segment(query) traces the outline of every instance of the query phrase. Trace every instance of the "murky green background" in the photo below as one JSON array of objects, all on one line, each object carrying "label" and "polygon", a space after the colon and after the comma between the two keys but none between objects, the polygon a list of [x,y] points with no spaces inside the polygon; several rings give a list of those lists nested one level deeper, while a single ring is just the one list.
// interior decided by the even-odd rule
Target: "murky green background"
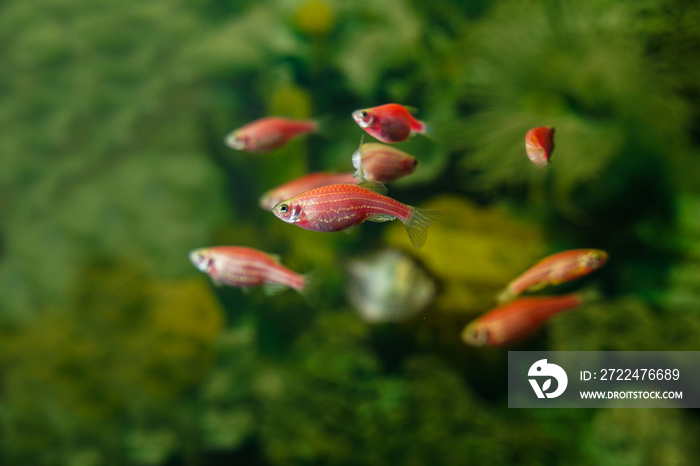
[{"label": "murky green background", "polygon": [[[506,395],[506,350],[700,350],[700,6],[687,0],[601,1],[297,0],[146,0],[142,1],[14,0],[0,5],[0,463],[10,465],[514,465],[696,465],[700,422],[696,411],[673,409],[508,410]],[[256,205],[262,192],[312,170],[351,170],[350,159],[362,132],[349,116],[353,110],[389,102],[409,104],[435,129],[431,139],[418,136],[399,146],[421,159],[416,173],[390,186],[390,195],[405,203],[441,209],[448,217],[430,229],[424,249],[413,249],[401,224],[364,224],[348,235],[309,232],[283,223]],[[458,338],[463,326],[494,306],[494,296],[510,280],[545,254],[577,247],[602,248],[612,256],[601,272],[549,292],[599,288],[604,298],[551,320],[531,339],[507,348],[470,348]],[[424,313],[397,324],[364,323],[346,297],[346,259],[390,246],[413,254],[439,282],[439,297]],[[291,290],[273,297],[215,286],[187,260],[190,249],[223,244],[250,246],[281,255],[284,264],[299,272],[315,271],[323,280],[315,308]],[[222,143],[228,131],[267,114],[321,118],[324,130],[269,154],[236,153]],[[524,134],[530,127],[555,126],[556,146],[550,167],[537,171],[524,154]]]}]

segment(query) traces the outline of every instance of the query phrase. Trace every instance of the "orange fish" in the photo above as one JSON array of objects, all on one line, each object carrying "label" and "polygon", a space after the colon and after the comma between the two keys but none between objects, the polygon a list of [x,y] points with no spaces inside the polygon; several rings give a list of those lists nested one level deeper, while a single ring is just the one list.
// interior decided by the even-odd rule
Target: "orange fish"
[{"label": "orange fish", "polygon": [[356,170],[355,176],[365,180],[376,181],[382,183],[388,183],[395,180],[412,173],[418,165],[418,160],[411,155],[405,152],[388,145],[377,143],[366,143],[361,145],[352,157],[352,162]]},{"label": "orange fish", "polygon": [[306,292],[308,284],[307,277],[294,272],[281,265],[277,257],[252,248],[235,246],[219,246],[197,249],[189,253],[189,257],[192,263],[201,271],[208,274],[215,284],[244,288],[263,286],[267,294],[272,294],[286,287],[294,289],[302,294]]},{"label": "orange fish", "polygon": [[608,253],[602,250],[594,249],[575,249],[557,253],[546,257],[509,283],[505,290],[498,295],[497,300],[501,304],[510,301],[525,291],[536,291],[550,285],[556,285],[567,282],[588,274],[602,267],[607,262]]},{"label": "orange fish", "polygon": [[353,173],[337,173],[315,172],[288,182],[278,187],[263,194],[259,201],[259,205],[264,209],[270,211],[278,202],[292,197],[299,193],[323,186],[334,184],[356,184],[361,181],[355,177]]},{"label": "orange fish", "polygon": [[375,107],[357,110],[352,113],[353,118],[359,126],[372,136],[384,143],[397,143],[407,140],[412,134],[419,133],[425,134],[427,130],[427,126],[422,122],[414,118],[406,107],[395,103],[391,103]]},{"label": "orange fish", "polygon": [[367,220],[375,222],[384,222],[398,219],[402,221],[414,246],[420,248],[426,240],[427,228],[441,216],[440,212],[408,206],[382,194],[386,192],[386,188],[378,182],[364,182],[359,185],[339,184],[325,186],[307,191],[277,204],[273,209],[273,213],[282,220],[308,230],[323,232],[336,232],[356,226]]},{"label": "orange fish", "polygon": [[529,158],[537,167],[543,167],[550,161],[554,147],[554,127],[537,127],[531,129],[526,133],[525,140],[526,151]]},{"label": "orange fish", "polygon": [[251,152],[266,152],[282,146],[288,141],[293,138],[300,135],[317,131],[318,125],[316,121],[310,120],[299,120],[277,117],[266,117],[254,121],[231,132],[226,136],[225,143],[231,148],[237,150],[243,150]]},{"label": "orange fish", "polygon": [[521,298],[506,305],[495,308],[468,324],[462,332],[461,337],[464,342],[473,346],[498,346],[516,342],[536,331],[546,321],[553,316],[581,305],[585,301],[579,293],[561,296],[549,297],[531,297]]}]

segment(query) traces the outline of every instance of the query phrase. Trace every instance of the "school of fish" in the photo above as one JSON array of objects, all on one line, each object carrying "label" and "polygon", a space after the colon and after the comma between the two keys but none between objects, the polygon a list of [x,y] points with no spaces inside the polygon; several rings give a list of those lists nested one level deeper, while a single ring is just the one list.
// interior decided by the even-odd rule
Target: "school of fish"
[{"label": "school of fish", "polygon": [[[412,245],[420,249],[426,241],[428,227],[442,218],[442,212],[406,205],[388,196],[385,185],[413,173],[419,165],[418,158],[391,145],[409,140],[415,134],[429,135],[428,125],[414,117],[415,109],[394,103],[356,110],[350,115],[361,129],[382,143],[364,143],[364,136],[358,148],[350,157],[355,172],[315,172],[287,182],[264,193],[258,204],[284,222],[315,232],[329,232],[348,231],[366,221],[385,222],[397,219],[403,223]],[[547,256],[512,280],[496,298],[497,306],[469,323],[461,333],[462,341],[473,346],[499,346],[515,343],[536,332],[547,320],[593,299],[597,294],[589,291],[551,296],[520,296],[580,278],[601,268],[608,260],[607,252],[597,249],[574,249]],[[248,289],[261,286],[270,295],[285,289],[291,289],[308,296],[311,286],[309,276],[297,273],[283,266],[277,256],[245,246],[214,246],[192,250],[188,256],[195,267],[209,276],[214,284]],[[229,148],[255,153],[263,153],[278,149],[294,138],[319,131],[318,122],[272,116],[258,119],[230,132],[223,141]],[[525,136],[525,153],[537,168],[545,167],[550,163],[554,145],[554,127],[542,126],[528,130]],[[354,290],[355,302],[364,302]],[[391,311],[400,316],[400,309]]]}]

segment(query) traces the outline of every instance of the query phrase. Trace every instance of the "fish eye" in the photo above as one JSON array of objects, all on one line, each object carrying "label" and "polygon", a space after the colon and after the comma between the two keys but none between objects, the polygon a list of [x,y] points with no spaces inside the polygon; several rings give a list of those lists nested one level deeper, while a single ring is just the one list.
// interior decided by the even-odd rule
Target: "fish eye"
[{"label": "fish eye", "polygon": [[364,111],[364,110],[360,112],[360,114],[361,118],[365,119],[369,116],[368,115],[367,111]]},{"label": "fish eye", "polygon": [[282,204],[281,206],[280,204],[279,210],[281,213],[285,213],[288,212],[289,208],[290,207],[286,204]]}]

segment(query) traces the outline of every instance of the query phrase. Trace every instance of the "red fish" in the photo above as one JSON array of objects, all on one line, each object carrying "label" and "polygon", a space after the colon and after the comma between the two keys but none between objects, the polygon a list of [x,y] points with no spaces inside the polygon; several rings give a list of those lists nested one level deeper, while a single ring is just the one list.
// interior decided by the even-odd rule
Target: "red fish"
[{"label": "red fish", "polygon": [[418,160],[411,155],[405,152],[384,144],[374,143],[361,144],[352,157],[352,162],[356,170],[355,176],[365,180],[376,181],[382,183],[387,183],[412,173],[418,165]]},{"label": "red fish", "polygon": [[383,222],[398,219],[402,221],[414,246],[420,248],[426,240],[427,228],[440,217],[441,213],[433,210],[415,208],[401,203],[382,194],[386,192],[385,186],[375,182],[365,182],[358,185],[338,184],[321,187],[304,192],[277,204],[273,209],[273,213],[282,220],[308,230],[323,232],[337,232],[357,225],[365,221]]},{"label": "red fish", "polygon": [[315,188],[332,184],[356,184],[361,181],[355,177],[353,173],[337,173],[315,172],[291,181],[265,193],[260,199],[259,204],[264,210],[271,210],[278,202],[282,201],[302,192]]},{"label": "red fish", "polygon": [[422,122],[414,118],[406,107],[395,103],[391,103],[375,107],[357,110],[352,113],[353,118],[359,126],[372,136],[385,143],[397,143],[407,140],[412,134],[419,133],[425,134],[427,130],[427,126]]},{"label": "red fish", "polygon": [[231,132],[225,137],[225,143],[234,150],[243,150],[251,152],[266,152],[282,146],[289,140],[295,137],[303,134],[315,132],[318,128],[317,122],[310,120],[299,120],[276,117],[266,117],[254,121]]},{"label": "red fish", "polygon": [[526,151],[529,158],[537,167],[543,167],[550,161],[554,147],[554,127],[537,127],[529,130],[526,134],[525,139]]},{"label": "red fish", "polygon": [[280,264],[277,257],[252,248],[235,246],[219,246],[193,250],[189,255],[191,262],[201,271],[208,274],[215,284],[244,288],[264,286],[266,293],[271,294],[287,287],[294,289],[301,293],[305,292],[307,285],[307,278],[288,269]]},{"label": "red fish", "polygon": [[588,274],[600,268],[607,262],[608,256],[607,252],[596,249],[576,249],[561,252],[546,257],[509,283],[505,290],[498,295],[497,299],[499,303],[505,303],[526,291],[535,291],[550,285],[556,285],[567,282]]},{"label": "red fish", "polygon": [[516,342],[536,331],[548,319],[562,312],[575,308],[585,301],[579,293],[561,296],[547,297],[531,297],[521,298],[509,304],[494,309],[476,319],[466,326],[461,335],[463,342],[473,346],[498,346]]}]

